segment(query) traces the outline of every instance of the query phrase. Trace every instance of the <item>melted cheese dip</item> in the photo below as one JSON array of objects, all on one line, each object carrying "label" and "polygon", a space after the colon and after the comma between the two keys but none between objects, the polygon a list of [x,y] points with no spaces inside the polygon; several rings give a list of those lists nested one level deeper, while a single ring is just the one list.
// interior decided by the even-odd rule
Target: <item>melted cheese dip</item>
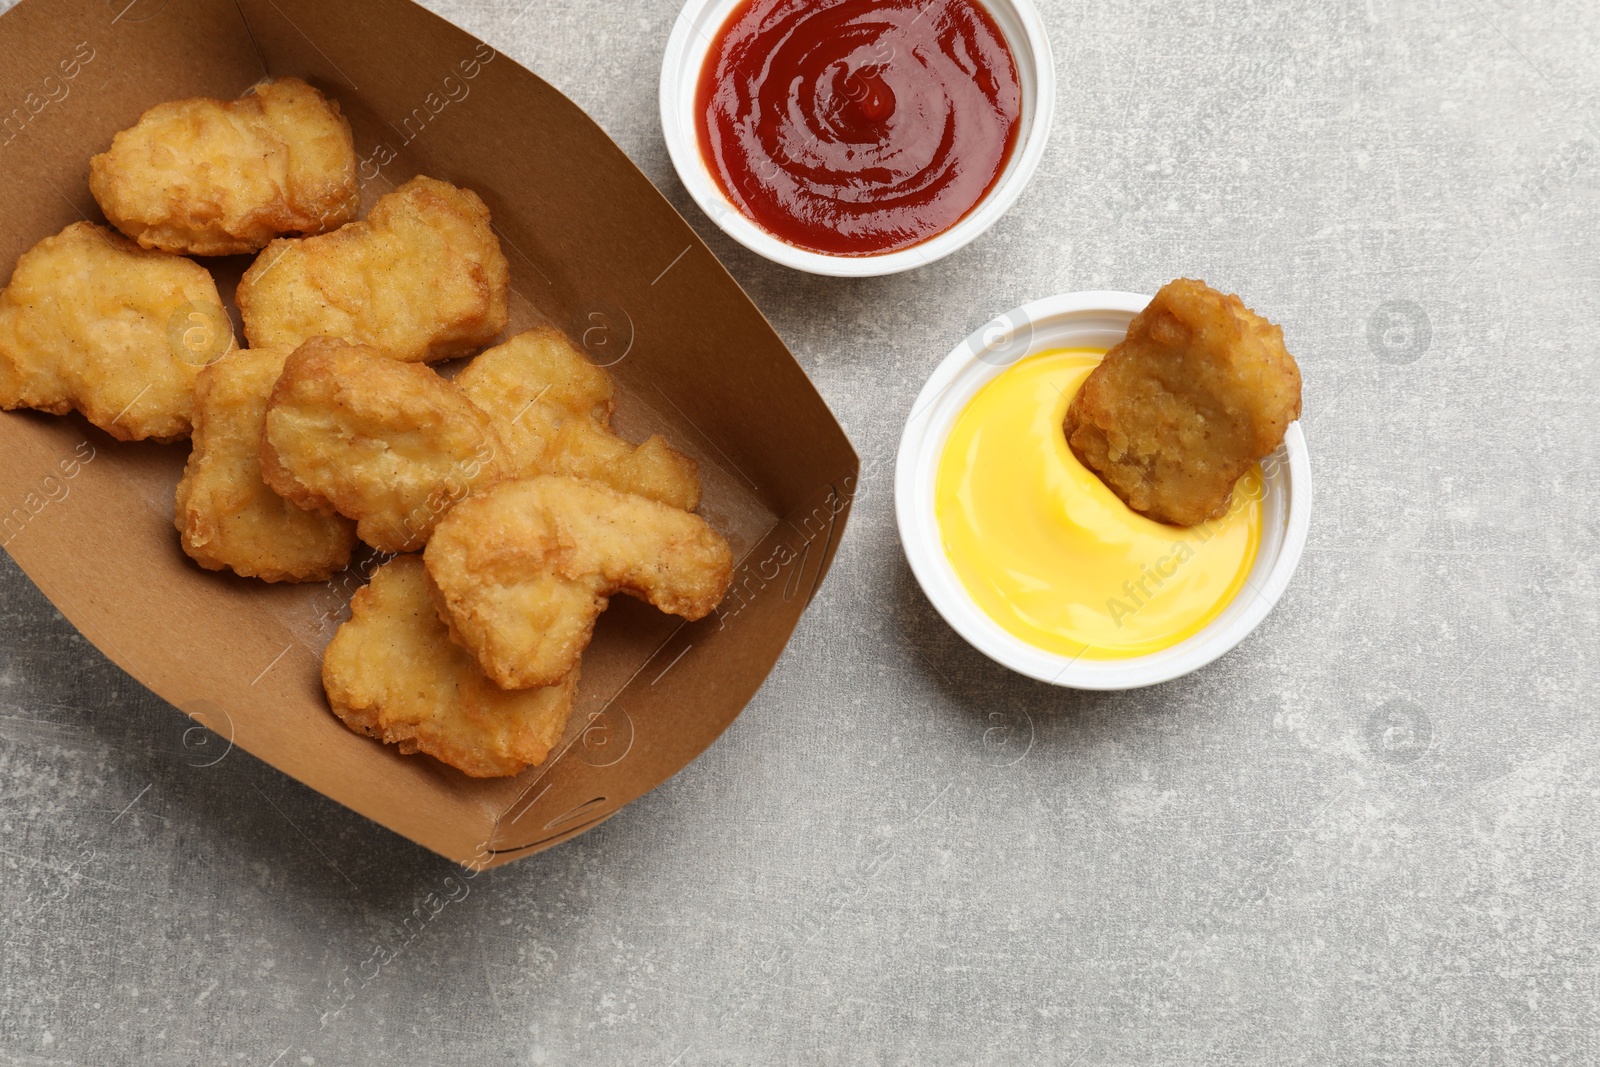
[{"label": "melted cheese dip", "polygon": [[971,598],[1002,628],[1031,645],[1054,653],[1090,659],[1118,659],[1154,653],[1179,643],[1210,623],[1245,585],[1262,536],[1262,480],[1259,465],[1239,480],[1227,516],[1191,528],[1172,527],[1137,515],[1072,454],[1061,426],[1071,400],[1105,352],[1080,349],[1044,352],[1019,361],[981,389],[954,424],[937,467],[935,509],[946,554]]}]

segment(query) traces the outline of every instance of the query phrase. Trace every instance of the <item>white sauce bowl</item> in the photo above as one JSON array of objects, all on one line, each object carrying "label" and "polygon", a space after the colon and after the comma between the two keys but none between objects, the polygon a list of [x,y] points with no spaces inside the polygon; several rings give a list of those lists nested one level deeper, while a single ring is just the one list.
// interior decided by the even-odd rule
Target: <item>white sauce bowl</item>
[{"label": "white sauce bowl", "polygon": [[1031,0],[979,0],[1003,32],[1014,56],[1022,92],[1022,112],[1017,142],[998,181],[974,209],[952,228],[909,249],[868,256],[841,256],[805,250],[786,243],[743,215],[726,197],[705,162],[698,138],[697,93],[701,72],[715,37],[742,0],[687,0],[668,41],[660,80],[660,103],[663,132],[673,164],[693,199],[719,227],[741,244],[778,264],[815,274],[845,277],[862,277],[894,274],[932,263],[964,247],[989,229],[1017,200],[1042,158],[1052,123],[1056,87],[1054,63],[1043,21]]},{"label": "white sauce bowl", "polygon": [[1310,524],[1311,482],[1307,445],[1298,422],[1289,425],[1282,447],[1262,462],[1264,481],[1262,538],[1245,586],[1216,618],[1194,635],[1162,651],[1130,658],[1103,660],[1069,657],[1032,646],[1001,627],[970,597],[945,552],[935,510],[935,482],[939,461],[954,422],[981,388],[1023,357],[1062,347],[1108,349],[1124,339],[1130,321],[1152,298],[1138,294],[1098,291],[1057,296],[1022,306],[971,335],[942,362],[919,394],[903,434],[897,458],[895,500],[899,532],[910,567],[934,607],[963,638],[993,660],[1023,675],[1052,684],[1084,690],[1124,690],[1162,683],[1198,670],[1233,649],[1267,617],[1287,586],[1302,555]]}]

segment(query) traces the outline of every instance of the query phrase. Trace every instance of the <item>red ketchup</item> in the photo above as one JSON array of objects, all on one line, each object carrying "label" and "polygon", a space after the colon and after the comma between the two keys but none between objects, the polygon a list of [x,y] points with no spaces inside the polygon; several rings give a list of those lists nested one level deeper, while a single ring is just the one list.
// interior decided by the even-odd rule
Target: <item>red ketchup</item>
[{"label": "red ketchup", "polygon": [[998,180],[1017,141],[1022,100],[1015,60],[997,24],[976,0],[747,0],[734,11],[713,42],[698,87],[700,150],[723,192],[751,221],[793,246],[826,254],[864,256],[908,249],[949,229],[976,207]]}]

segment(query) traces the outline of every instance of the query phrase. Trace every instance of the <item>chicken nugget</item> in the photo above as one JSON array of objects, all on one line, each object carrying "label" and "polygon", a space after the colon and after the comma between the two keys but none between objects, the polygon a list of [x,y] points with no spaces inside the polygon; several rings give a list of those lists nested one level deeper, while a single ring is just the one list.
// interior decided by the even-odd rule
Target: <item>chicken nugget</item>
[{"label": "chicken nugget", "polygon": [[1284,346],[1280,328],[1244,306],[1237,296],[1220,294],[1201,281],[1180,279],[1165,285],[1130,325],[1126,336],[1087,378],[1068,410],[1063,426],[1072,452],[1132,509],[1155,520],[1182,527],[1225,515],[1237,479],[1281,444],[1288,425],[1301,415],[1301,377],[1296,363]]},{"label": "chicken nugget", "polygon": [[146,250],[108,229],[79,221],[21,255],[8,286],[0,295],[0,409],[34,408],[62,415],[74,409],[117,439],[171,442],[190,433],[195,377],[204,366],[234,348],[232,329],[211,275],[195,262],[163,252]]},{"label": "chicken nugget", "polygon": [[579,672],[576,667],[552,686],[518,691],[502,690],[485,677],[471,656],[450,641],[447,629],[434,612],[427,572],[419,556],[397,556],[377,570],[368,586],[357,592],[351,603],[352,618],[341,626],[325,653],[322,671],[324,687],[332,710],[349,728],[397,746],[402,753],[423,752],[474,777],[506,777],[542,763],[562,735],[572,708]]},{"label": "chicken nugget", "polygon": [[360,204],[352,132],[337,104],[300,79],[290,77],[261,83],[236,101],[196,98],[160,104],[146,112],[135,126],[117,133],[108,151],[90,160],[90,189],[108,221],[144,247],[205,256],[254,253],[282,234],[322,234],[356,219]]},{"label": "chicken nugget", "polygon": [[543,328],[525,332],[475,358],[454,382],[474,402],[493,417],[514,458],[519,475],[555,474],[586,478],[685,510],[693,511],[700,503],[698,465],[655,434],[636,447],[613,432],[610,421],[615,405],[611,375],[588,361],[558,330]]},{"label": "chicken nugget", "polygon": [[402,361],[432,361],[469,355],[498,336],[508,323],[509,266],[491,226],[488,209],[475,193],[426,177],[415,178],[380,199],[367,219],[319,237],[273,241],[246,272],[236,294],[250,346],[297,345],[321,335],[374,346]]},{"label": "chicken nugget", "polygon": [[458,505],[438,527],[423,557],[436,586],[436,602],[454,640],[472,653],[489,677],[506,689],[554,684],[576,666],[611,595],[621,591],[647,601],[663,611],[693,620],[707,616],[721,601],[731,580],[733,559],[728,543],[698,516],[640,496],[621,493],[595,482],[565,477],[543,476],[507,481]]},{"label": "chicken nugget", "polygon": [[261,445],[262,471],[267,484],[294,504],[356,519],[359,538],[380,551],[397,553],[419,550],[450,508],[469,493],[511,474],[505,450],[488,416],[429,367],[393,361],[372,347],[319,337],[300,346],[290,355],[270,396]]},{"label": "chicken nugget", "polygon": [[347,567],[355,542],[355,524],[347,518],[303,509],[281,497],[264,482],[261,465],[261,444],[269,396],[291,350],[284,348],[235,351],[199,373],[195,389],[193,448],[176,492],[175,522],[185,552],[207,570],[229,569],[242,576],[259,578],[269,582],[322,580]]}]

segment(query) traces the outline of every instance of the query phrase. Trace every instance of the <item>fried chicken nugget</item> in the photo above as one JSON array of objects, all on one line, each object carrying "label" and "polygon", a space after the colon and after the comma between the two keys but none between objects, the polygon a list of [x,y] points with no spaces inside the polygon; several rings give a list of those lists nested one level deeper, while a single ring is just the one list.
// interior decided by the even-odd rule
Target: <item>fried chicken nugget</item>
[{"label": "fried chicken nugget", "polygon": [[244,275],[236,295],[250,346],[297,345],[321,335],[374,346],[403,361],[432,361],[469,355],[498,336],[508,323],[509,266],[491,226],[488,209],[475,193],[426,177],[415,178],[380,199],[367,219],[319,237],[273,241]]},{"label": "fried chicken nugget", "polygon": [[294,504],[356,519],[359,538],[380,551],[399,553],[421,549],[448,510],[469,493],[510,475],[506,452],[488,416],[429,367],[394,361],[374,348],[319,337],[300,346],[288,358],[269,399],[261,445],[261,466],[266,483]]},{"label": "fried chicken nugget", "polygon": [[264,482],[261,465],[261,445],[269,396],[291,351],[286,348],[237,351],[201,371],[195,384],[194,447],[176,491],[175,521],[185,553],[209,570],[230,569],[240,575],[272,582],[322,580],[347,567],[355,542],[355,524],[345,517],[301,509],[276,493]]},{"label": "fried chicken nugget", "polygon": [[1244,306],[1237,296],[1219,293],[1198,280],[1180,279],[1165,285],[1130,325],[1126,339],[1112,349],[1085,381],[1069,408],[1063,425],[1073,453],[1134,510],[1160,522],[1188,527],[1225,514],[1237,479],[1282,443],[1287,426],[1301,415],[1301,377],[1296,363],[1284,346],[1280,328]]},{"label": "fried chicken nugget", "polygon": [[525,332],[475,358],[454,382],[473,401],[492,416],[515,461],[518,475],[555,474],[586,478],[685,510],[693,511],[700,503],[698,465],[655,434],[636,447],[613,432],[610,421],[615,405],[611,375],[587,360],[558,330],[543,328]]},{"label": "fried chicken nugget", "polygon": [[34,408],[61,415],[77,409],[91,422],[120,440],[174,441],[189,436],[195,380],[202,367],[234,348],[232,329],[210,273],[192,261],[163,252],[146,250],[105,228],[80,221],[21,255],[8,286],[0,295],[0,409]]},{"label": "fried chicken nugget", "polygon": [[721,602],[731,580],[733,559],[728,543],[698,516],[640,496],[621,493],[597,483],[566,477],[543,476],[507,481],[458,505],[438,527],[423,557],[436,586],[436,602],[454,640],[473,654],[488,676],[505,689],[555,684],[576,666],[611,595],[622,591],[689,620],[703,618]]},{"label": "fried chicken nugget", "polygon": [[360,204],[353,137],[338,105],[305,82],[293,77],[261,83],[237,101],[195,98],[160,104],[146,112],[135,126],[117,133],[108,151],[90,160],[90,189],[109,222],[144,247],[204,256],[253,253],[283,234],[322,234],[356,219]]},{"label": "fried chicken nugget", "polygon": [[447,629],[434,612],[427,572],[420,556],[399,556],[376,570],[370,583],[352,598],[352,618],[341,626],[323,657],[322,680],[332,711],[352,730],[397,746],[402,753],[423,752],[474,777],[508,776],[542,763],[561,736],[571,711],[579,673],[576,667],[552,686],[518,691],[502,690],[485,677],[471,656],[450,641]]}]

